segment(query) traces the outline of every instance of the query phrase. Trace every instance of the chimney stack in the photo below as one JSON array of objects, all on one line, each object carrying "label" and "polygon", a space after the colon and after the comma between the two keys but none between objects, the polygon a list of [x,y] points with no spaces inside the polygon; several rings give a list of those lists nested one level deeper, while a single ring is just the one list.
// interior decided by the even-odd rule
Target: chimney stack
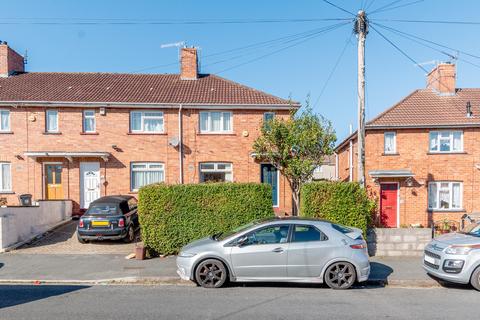
[{"label": "chimney stack", "polygon": [[441,95],[454,95],[456,87],[456,68],[455,64],[447,63],[439,63],[427,76],[427,88],[435,91]]},{"label": "chimney stack", "polygon": [[198,77],[198,62],[197,49],[192,47],[193,48],[181,48],[181,66],[180,75],[182,80],[196,80]]},{"label": "chimney stack", "polygon": [[14,74],[19,73],[24,73],[24,58],[19,54],[9,47],[6,41],[0,41],[0,77],[7,77]]}]

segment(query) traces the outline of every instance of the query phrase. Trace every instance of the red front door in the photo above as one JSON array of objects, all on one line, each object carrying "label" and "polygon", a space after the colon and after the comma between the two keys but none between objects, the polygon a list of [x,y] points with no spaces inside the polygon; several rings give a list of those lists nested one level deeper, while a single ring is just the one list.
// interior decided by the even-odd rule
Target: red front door
[{"label": "red front door", "polygon": [[398,185],[395,183],[386,183],[381,185],[380,210],[380,215],[381,213],[380,219],[383,226],[388,227],[398,227],[397,222],[397,214],[398,216],[397,207],[397,201]]}]

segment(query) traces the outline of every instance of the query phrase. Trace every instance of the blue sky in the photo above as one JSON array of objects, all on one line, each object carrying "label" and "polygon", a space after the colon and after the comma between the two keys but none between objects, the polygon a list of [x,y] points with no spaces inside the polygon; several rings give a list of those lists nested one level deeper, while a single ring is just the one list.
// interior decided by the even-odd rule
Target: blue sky
[{"label": "blue sky", "polygon": [[[114,25],[108,24],[78,25],[58,24],[54,25],[6,24],[0,25],[0,39],[8,41],[11,46],[21,53],[28,49],[28,71],[131,72],[172,63],[173,65],[143,70],[147,73],[171,73],[178,72],[176,48],[161,48],[162,44],[183,41],[201,48],[203,73],[216,73],[270,53],[283,47],[267,46],[262,49],[209,57],[208,55],[339,23],[339,21],[315,21],[296,23],[171,25]],[[304,102],[309,95],[315,111],[332,121],[340,139],[347,135],[349,123],[356,124],[356,38],[352,36],[351,24],[322,34],[298,45],[261,59],[218,74],[219,75],[279,96]],[[47,19],[42,21],[77,21],[71,19],[135,19],[139,21],[153,20],[206,19],[290,19],[313,18],[349,18],[349,15],[319,0],[262,0],[222,1],[218,0],[186,1],[124,1],[118,0],[46,1],[3,1],[0,16],[0,22],[28,22],[32,19]],[[367,39],[367,119],[371,118],[414,90],[425,86],[425,72],[403,56],[371,29]],[[444,20],[479,21],[480,2],[473,0],[452,1],[446,0],[425,0],[412,5],[371,15],[370,19]],[[480,55],[479,25],[424,24],[377,21],[391,27],[458,49]],[[447,56],[380,29],[383,33],[419,63],[435,60],[446,61]],[[458,60],[457,87],[478,87],[478,68]],[[392,0],[329,0],[350,11],[357,12],[364,2],[371,4],[369,12],[392,2]],[[342,50],[349,39],[344,55],[322,95],[318,98]],[[480,65],[477,59],[460,54],[459,56]],[[402,0],[397,5],[406,4],[414,0]],[[433,65],[425,64],[425,69],[431,69]]]}]

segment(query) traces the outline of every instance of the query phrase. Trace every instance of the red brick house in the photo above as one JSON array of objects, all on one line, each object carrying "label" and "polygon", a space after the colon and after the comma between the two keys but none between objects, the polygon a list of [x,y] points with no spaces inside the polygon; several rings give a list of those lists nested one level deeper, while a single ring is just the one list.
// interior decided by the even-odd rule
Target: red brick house
[{"label": "red brick house", "polygon": [[[480,89],[462,89],[455,86],[456,75],[455,64],[440,64],[427,75],[427,88],[416,90],[395,105],[373,119],[366,124],[366,142],[365,167],[367,186],[378,196],[380,217],[383,225],[390,227],[419,224],[425,226],[444,219],[459,220],[463,214],[480,212],[480,198],[476,195],[480,187]],[[338,178],[345,181],[357,179],[357,141],[355,132],[336,147]]]},{"label": "red brick house", "polygon": [[217,76],[198,73],[197,49],[187,48],[182,49],[180,74],[54,73],[24,72],[23,58],[3,42],[0,51],[0,198],[6,198],[9,205],[17,205],[19,194],[32,194],[34,199],[72,199],[77,212],[87,207],[92,200],[104,195],[136,193],[141,186],[154,182],[177,183],[197,183],[207,181],[264,182],[272,184],[274,206],[278,212],[291,212],[291,194],[287,181],[269,164],[258,163],[252,156],[251,145],[258,135],[263,120],[274,116],[288,117],[291,108],[299,108],[298,104],[276,97]]}]

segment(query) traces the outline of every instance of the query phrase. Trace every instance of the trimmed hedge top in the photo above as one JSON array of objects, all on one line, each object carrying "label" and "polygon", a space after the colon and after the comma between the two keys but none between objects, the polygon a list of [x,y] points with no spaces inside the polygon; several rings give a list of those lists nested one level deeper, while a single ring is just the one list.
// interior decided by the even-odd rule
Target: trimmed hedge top
[{"label": "trimmed hedge top", "polygon": [[367,228],[370,224],[373,212],[375,208],[375,202],[369,198],[365,189],[361,188],[358,183],[348,182],[312,182],[304,185],[301,190],[301,216],[320,218],[328,220],[332,222],[348,226],[356,227],[363,230],[365,236]]},{"label": "trimmed hedge top", "polygon": [[142,232],[142,238],[146,246],[162,254],[175,254],[185,245],[194,240],[220,232],[226,232],[257,219],[274,216],[272,207],[271,186],[267,184],[247,183],[206,183],[202,184],[169,185],[163,184],[148,185],[139,190],[139,216]]}]

